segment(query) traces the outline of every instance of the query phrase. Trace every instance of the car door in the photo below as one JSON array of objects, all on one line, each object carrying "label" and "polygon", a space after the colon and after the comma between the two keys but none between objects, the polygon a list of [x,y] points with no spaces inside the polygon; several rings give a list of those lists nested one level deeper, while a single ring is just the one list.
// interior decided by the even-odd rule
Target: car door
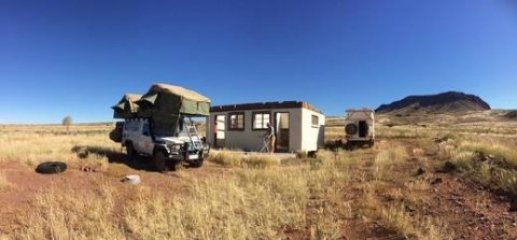
[{"label": "car door", "polygon": [[150,128],[149,123],[145,122],[142,127],[140,136],[139,137],[139,144],[140,152],[143,153],[150,155],[152,155],[154,147],[152,139],[150,132]]}]

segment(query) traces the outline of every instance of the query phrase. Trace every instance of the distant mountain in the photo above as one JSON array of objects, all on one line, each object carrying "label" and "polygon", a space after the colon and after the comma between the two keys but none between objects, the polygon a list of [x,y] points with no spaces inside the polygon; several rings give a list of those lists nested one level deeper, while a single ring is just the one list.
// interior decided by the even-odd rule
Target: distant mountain
[{"label": "distant mountain", "polygon": [[423,113],[453,113],[473,111],[491,110],[490,105],[476,95],[467,94],[460,92],[451,91],[434,95],[409,96],[401,100],[396,101],[389,104],[384,104],[375,109],[376,113],[395,113],[400,114]]}]

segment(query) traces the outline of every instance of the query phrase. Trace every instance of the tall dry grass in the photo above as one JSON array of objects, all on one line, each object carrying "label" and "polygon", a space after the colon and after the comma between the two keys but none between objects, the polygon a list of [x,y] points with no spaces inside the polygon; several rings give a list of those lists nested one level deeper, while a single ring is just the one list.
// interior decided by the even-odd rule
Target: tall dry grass
[{"label": "tall dry grass", "polygon": [[387,180],[391,176],[390,173],[398,164],[403,163],[407,160],[408,155],[406,149],[402,146],[398,144],[385,143],[381,148],[375,157],[374,162],[374,166],[373,170],[374,172],[374,176],[376,180]]},{"label": "tall dry grass", "polygon": [[183,194],[158,191],[142,186],[128,189],[120,188],[101,179],[93,192],[66,190],[55,190],[43,193],[36,198],[33,211],[26,216],[19,216],[24,226],[14,233],[15,237],[21,239],[219,239],[272,239],[285,238],[284,231],[286,229],[319,239],[334,239],[341,236],[341,216],[352,209],[341,200],[343,193],[343,187],[349,178],[344,164],[335,164],[346,159],[335,160],[331,152],[323,152],[318,156],[319,166],[314,168],[307,162],[301,162],[297,165],[281,166],[275,158],[275,163],[262,159],[243,159],[241,164],[231,164],[236,169],[230,174],[210,176],[200,179],[193,173],[188,171],[182,172],[182,181],[188,182],[188,192]]},{"label": "tall dry grass", "polygon": [[[18,161],[30,166],[34,166],[44,161],[61,161],[69,163],[73,163],[77,161],[78,157],[76,152],[72,151],[72,149],[83,146],[97,147],[114,152],[121,152],[121,148],[119,144],[112,142],[107,136],[112,127],[101,125],[97,126],[71,126],[69,133],[64,126],[14,126],[4,127],[0,129],[0,161]],[[95,162],[98,157],[92,156]]]},{"label": "tall dry grass", "polygon": [[223,151],[211,152],[207,159],[207,160],[221,165],[225,167],[235,167],[258,168],[266,168],[280,165],[280,159],[273,154],[262,154],[256,153],[246,154],[242,152],[233,151],[225,150],[221,150]]},{"label": "tall dry grass", "polygon": [[306,181],[300,171],[281,172],[277,170],[251,170],[247,172],[218,179],[210,179],[202,180],[192,179],[192,192],[190,196],[173,199],[161,194],[142,194],[136,203],[127,207],[124,215],[124,219],[129,231],[138,239],[161,238],[192,239],[270,239],[278,237],[282,226],[288,226],[294,229],[303,229],[305,222],[304,216],[307,198]]},{"label": "tall dry grass", "polygon": [[[502,190],[511,194],[517,197],[517,172],[515,169],[517,166],[517,151],[505,144],[500,142],[496,139],[485,139],[476,141],[470,140],[467,136],[440,144],[440,152],[439,156],[443,159],[449,159],[461,172],[465,173],[470,177],[476,180],[481,184],[492,189]],[[490,162],[480,158],[484,156],[489,156]]]}]

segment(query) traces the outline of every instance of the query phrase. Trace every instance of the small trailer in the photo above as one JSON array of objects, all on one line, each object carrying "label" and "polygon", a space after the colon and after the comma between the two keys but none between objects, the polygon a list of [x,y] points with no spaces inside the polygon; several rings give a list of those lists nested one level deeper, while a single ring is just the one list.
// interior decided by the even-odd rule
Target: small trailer
[{"label": "small trailer", "polygon": [[361,147],[367,146],[368,147],[373,147],[375,140],[375,112],[370,109],[362,108],[364,109],[348,109],[346,112],[345,125],[346,141],[346,145],[348,148]]}]

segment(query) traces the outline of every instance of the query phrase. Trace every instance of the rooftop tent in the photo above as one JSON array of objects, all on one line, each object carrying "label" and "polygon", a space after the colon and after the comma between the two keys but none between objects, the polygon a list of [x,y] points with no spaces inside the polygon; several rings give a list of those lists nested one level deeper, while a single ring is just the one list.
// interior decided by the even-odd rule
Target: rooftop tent
[{"label": "rooftop tent", "polygon": [[136,103],[141,97],[141,95],[139,94],[126,93],[118,103],[114,106],[112,108],[114,111],[114,118],[127,118],[134,117],[138,113],[139,107]]},{"label": "rooftop tent", "polygon": [[210,109],[210,99],[194,91],[177,86],[165,84],[154,84],[147,93],[142,96],[137,102],[140,108],[139,114],[145,117],[150,116],[154,118],[167,118],[180,115],[195,116],[208,116]]}]

